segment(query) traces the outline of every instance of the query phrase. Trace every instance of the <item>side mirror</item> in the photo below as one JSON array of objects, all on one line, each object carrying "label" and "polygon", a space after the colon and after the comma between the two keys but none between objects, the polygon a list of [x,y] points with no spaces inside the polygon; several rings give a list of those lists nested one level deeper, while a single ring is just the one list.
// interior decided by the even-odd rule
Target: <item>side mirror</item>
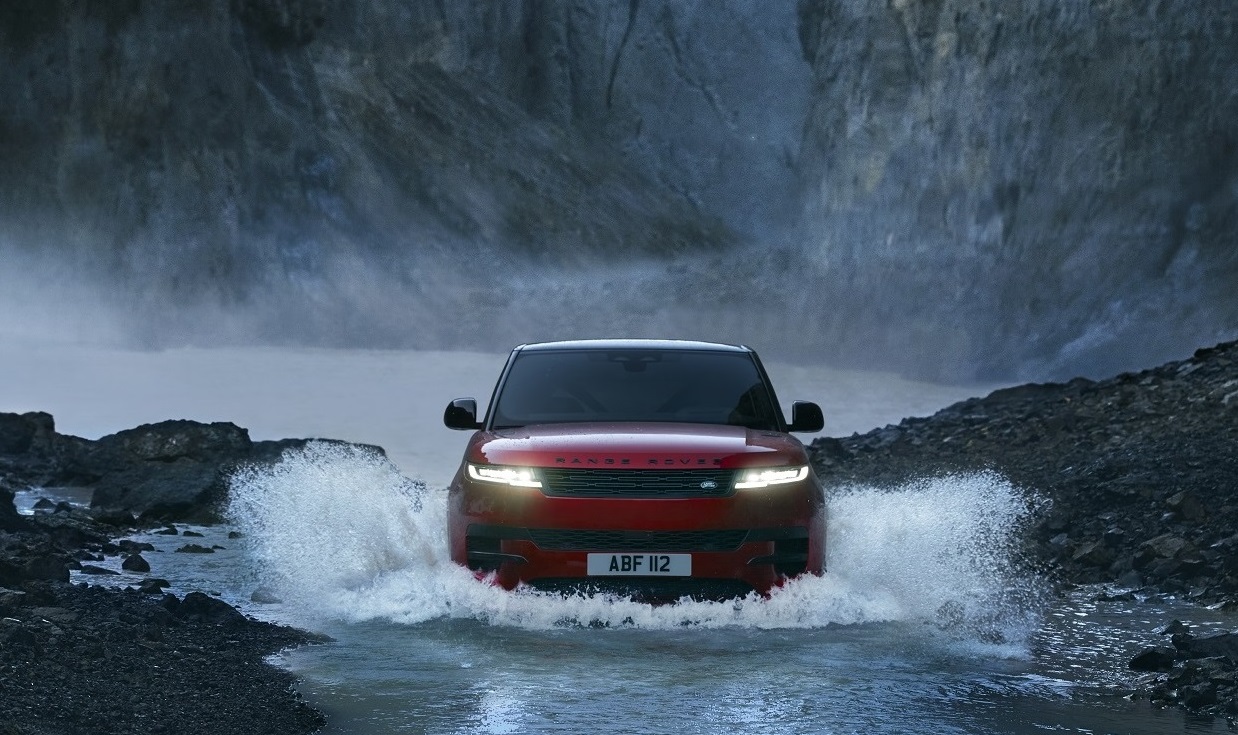
[{"label": "side mirror", "polygon": [[466,430],[475,430],[482,427],[477,420],[477,408],[475,398],[460,398],[452,401],[444,411],[443,420],[446,427],[451,429]]},{"label": "side mirror", "polygon": [[792,405],[792,419],[787,431],[796,432],[820,432],[824,427],[824,420],[821,408],[815,403],[804,401],[794,401]]}]

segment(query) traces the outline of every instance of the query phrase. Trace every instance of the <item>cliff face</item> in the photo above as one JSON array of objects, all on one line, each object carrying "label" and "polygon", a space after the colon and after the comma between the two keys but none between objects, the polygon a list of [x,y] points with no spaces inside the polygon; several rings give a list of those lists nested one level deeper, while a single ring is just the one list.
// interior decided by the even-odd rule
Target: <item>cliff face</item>
[{"label": "cliff face", "polygon": [[1096,374],[1147,364],[1238,332],[1238,137],[1232,79],[1238,77],[1238,13],[1224,1],[1036,2],[802,0],[777,4],[657,0],[523,0],[508,3],[276,0],[90,4],[10,0],[0,8],[0,243],[0,289],[21,305],[72,301],[88,288],[126,335],[155,343],[227,339],[394,346],[656,331],[784,345],[803,354],[951,378]]},{"label": "cliff face", "polygon": [[704,213],[724,219],[732,227],[760,238],[777,235],[793,218],[794,166],[809,105],[810,66],[800,53],[795,8],[791,3],[719,3],[702,0],[525,0],[513,3],[457,4],[446,12],[453,60],[478,78],[489,80],[535,117],[607,144],[669,189],[681,193]]},{"label": "cliff face", "polygon": [[1223,1],[1167,2],[1163,0],[995,3],[960,0],[869,2],[804,0],[799,4],[804,52],[814,65],[815,80],[801,172],[806,202],[804,229],[826,301],[861,304],[838,336],[878,333],[877,354],[899,344],[952,373],[970,363],[999,374],[1096,374],[1184,352],[1238,327],[1238,95],[1238,9]]},{"label": "cliff face", "polygon": [[[530,115],[501,80],[478,77],[467,63],[467,39],[486,31],[484,11],[467,30],[455,28],[440,3],[385,2],[338,6],[312,1],[60,4],[8,2],[0,12],[0,87],[12,103],[0,120],[2,246],[32,270],[96,273],[119,293],[104,294],[121,312],[139,310],[151,325],[153,341],[237,329],[258,338],[376,344],[436,342],[435,335],[410,329],[410,317],[439,320],[513,270],[723,247],[735,240],[727,227],[612,149],[569,128]],[[181,312],[191,304],[241,317]]]}]

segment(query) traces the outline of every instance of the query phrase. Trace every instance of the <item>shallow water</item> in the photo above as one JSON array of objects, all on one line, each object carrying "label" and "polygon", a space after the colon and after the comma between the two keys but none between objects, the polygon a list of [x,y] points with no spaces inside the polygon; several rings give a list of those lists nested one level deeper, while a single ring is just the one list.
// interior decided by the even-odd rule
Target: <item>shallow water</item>
[{"label": "shallow water", "polygon": [[[1124,664],[1170,618],[1233,628],[1235,620],[1172,600],[1096,603],[1093,589],[1058,597],[1019,563],[1013,542],[1038,498],[992,474],[973,474],[894,487],[836,489],[831,493],[827,576],[795,582],[768,598],[654,607],[601,596],[566,598],[494,589],[447,561],[444,536],[445,483],[458,462],[465,435],[440,428],[441,406],[459,394],[486,398],[503,356],[474,354],[284,350],[189,350],[141,353],[46,346],[14,351],[0,366],[0,410],[52,410],[62,431],[91,437],[166,417],[236,421],[258,438],[320,435],[385,445],[393,462],[366,450],[317,443],[290,453],[277,468],[234,477],[230,526],[193,529],[204,537],[142,535],[159,549],[146,554],[154,575],[171,579],[177,595],[197,589],[216,593],[256,616],[327,632],[336,642],[289,651],[274,658],[298,674],[307,699],[330,715],[329,733],[713,733],[730,730],[745,733],[1221,733],[1227,725],[1124,700],[1131,678]],[[975,391],[910,383],[892,376],[770,365],[782,399],[818,400],[827,410],[827,433],[842,434],[924,414]],[[123,585],[146,575],[76,576],[75,580]],[[191,542],[222,547],[211,555],[179,554],[174,549]],[[259,586],[283,600],[266,606],[249,601]],[[18,498],[23,509],[51,490],[35,490]]]}]

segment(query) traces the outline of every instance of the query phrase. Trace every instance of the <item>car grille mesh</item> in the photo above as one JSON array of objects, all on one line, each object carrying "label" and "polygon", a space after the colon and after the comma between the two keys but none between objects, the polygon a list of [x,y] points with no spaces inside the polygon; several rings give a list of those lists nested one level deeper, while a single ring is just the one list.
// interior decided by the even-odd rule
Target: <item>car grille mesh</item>
[{"label": "car grille mesh", "polygon": [[720,497],[728,495],[733,491],[734,471],[716,469],[694,470],[626,470],[547,468],[542,470],[545,494],[553,496],[647,498],[681,498]]},{"label": "car grille mesh", "polygon": [[748,531],[743,529],[675,531],[652,531],[529,529],[529,535],[538,547],[547,550],[590,550],[620,552],[723,551],[734,551],[743,543]]}]

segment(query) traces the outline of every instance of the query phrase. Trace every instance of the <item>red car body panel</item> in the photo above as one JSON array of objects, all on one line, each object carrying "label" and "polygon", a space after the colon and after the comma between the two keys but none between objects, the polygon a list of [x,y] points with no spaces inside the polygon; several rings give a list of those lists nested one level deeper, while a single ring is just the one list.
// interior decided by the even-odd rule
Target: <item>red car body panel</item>
[{"label": "red car body panel", "polygon": [[[532,468],[540,473],[558,470],[606,471],[640,478],[653,471],[664,476],[681,472],[715,470],[727,477],[742,469],[801,467],[810,464],[803,444],[785,432],[750,429],[743,426],[625,421],[542,424],[475,432],[468,443],[463,461],[449,488],[448,537],[452,561],[472,567],[507,589],[541,580],[598,580],[587,573],[588,553],[626,550],[597,546],[581,548],[546,548],[534,540],[537,534],[557,531],[619,533],[628,543],[644,534],[732,532],[736,543],[707,548],[675,548],[691,555],[691,581],[731,582],[764,594],[791,575],[824,571],[825,505],[821,485],[811,470],[804,480],[761,488],[723,488],[711,497],[627,497],[565,496],[538,487],[516,487],[469,478],[468,465]],[[481,570],[476,564],[478,535],[485,536],[485,554],[495,562]],[[800,559],[788,573],[787,554]],[[640,551],[661,551],[656,545]]]}]

